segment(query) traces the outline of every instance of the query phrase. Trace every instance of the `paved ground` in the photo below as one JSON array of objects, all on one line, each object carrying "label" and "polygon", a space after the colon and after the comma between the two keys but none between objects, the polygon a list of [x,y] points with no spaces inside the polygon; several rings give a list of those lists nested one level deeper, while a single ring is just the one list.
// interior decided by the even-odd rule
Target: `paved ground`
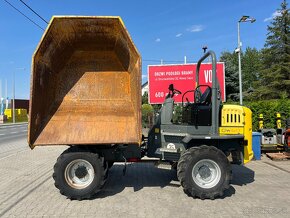
[{"label": "paved ground", "polygon": [[290,161],[280,162],[272,162],[265,158],[261,161],[253,161],[245,167],[233,166],[234,178],[231,188],[226,193],[225,198],[213,200],[205,200],[193,199],[185,195],[176,178],[175,172],[155,168],[151,163],[133,164],[128,165],[126,177],[122,175],[123,164],[115,165],[111,168],[108,181],[104,189],[95,199],[82,201],[72,201],[61,195],[54,186],[52,177],[52,169],[56,159],[66,147],[39,147],[31,151],[27,146],[26,138],[22,137],[4,144],[0,134],[0,168],[1,172],[0,201],[0,217],[130,217],[216,217],[290,217]]}]

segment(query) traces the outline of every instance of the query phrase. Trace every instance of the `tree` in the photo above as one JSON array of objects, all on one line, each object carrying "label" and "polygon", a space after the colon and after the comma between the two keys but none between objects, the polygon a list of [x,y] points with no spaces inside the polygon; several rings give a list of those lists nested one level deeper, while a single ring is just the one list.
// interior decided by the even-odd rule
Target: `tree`
[{"label": "tree", "polygon": [[145,127],[149,127],[147,126],[151,127],[153,123],[153,119],[154,111],[153,107],[149,104],[143,104],[142,107],[142,126]]},{"label": "tree", "polygon": [[243,85],[243,89],[244,91],[248,91],[249,89],[254,88],[254,84],[257,80],[260,73],[262,64],[261,63],[261,56],[259,51],[255,48],[253,48],[247,47],[242,59],[242,65]]},{"label": "tree", "polygon": [[[243,95],[245,98],[249,98],[249,92],[255,89],[255,84],[258,79],[259,73],[261,70],[261,56],[260,51],[254,48],[247,47],[245,53],[241,52],[242,76],[242,85]],[[226,90],[227,100],[239,101],[239,85],[238,62],[238,55],[235,53],[223,52],[219,60],[225,62],[225,74]]]},{"label": "tree", "polygon": [[225,77],[226,91],[227,99],[230,99],[236,101],[238,100],[239,94],[238,66],[238,62],[237,55],[234,53],[226,52],[222,52],[220,59],[220,61],[225,62]]},{"label": "tree", "polygon": [[149,93],[145,92],[142,97],[142,104],[148,104],[148,94]]},{"label": "tree", "polygon": [[279,15],[275,17],[271,23],[268,27],[268,32],[265,47],[262,51],[262,57],[263,69],[261,72],[260,79],[258,83],[259,87],[254,94],[256,98],[265,99],[272,99],[285,98],[290,97],[290,49],[289,28],[290,24],[289,9],[287,9],[287,4],[286,0],[284,0],[281,5],[281,9],[278,9]]}]

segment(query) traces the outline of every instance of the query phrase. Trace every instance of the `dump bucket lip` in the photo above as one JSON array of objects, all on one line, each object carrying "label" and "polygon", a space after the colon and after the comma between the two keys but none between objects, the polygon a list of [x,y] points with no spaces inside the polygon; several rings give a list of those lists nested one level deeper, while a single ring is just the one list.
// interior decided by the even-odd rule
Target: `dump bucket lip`
[{"label": "dump bucket lip", "polygon": [[75,15],[54,15],[50,20],[39,42],[33,54],[32,60],[32,64],[34,59],[34,58],[39,49],[42,42],[47,34],[47,33],[52,25],[53,21],[57,19],[64,19],[68,18],[73,19],[84,19],[82,18],[91,19],[118,19],[120,22],[123,28],[126,32],[128,37],[134,48],[134,49],[140,58],[141,56],[135,44],[132,39],[132,38],[127,29],[121,17],[119,16],[93,16]]},{"label": "dump bucket lip", "polygon": [[[139,63],[141,66],[142,62],[141,56],[135,44],[132,39],[132,38],[123,21],[121,17],[119,16],[97,16],[77,15],[53,15],[50,20],[32,56],[31,70],[30,85],[30,99],[29,110],[31,115],[33,110],[32,107],[32,96],[34,88],[34,84],[33,82],[34,78],[33,74],[34,70],[34,63],[35,57],[39,50],[41,45],[48,34],[54,21],[58,19],[117,19],[120,23],[123,29],[126,33],[126,37],[128,37],[128,39],[133,47],[133,49],[136,53],[138,55]],[[28,134],[27,141],[30,148],[33,149],[37,144],[31,142],[31,125],[32,119],[31,121],[31,116],[29,116],[28,123]]]}]

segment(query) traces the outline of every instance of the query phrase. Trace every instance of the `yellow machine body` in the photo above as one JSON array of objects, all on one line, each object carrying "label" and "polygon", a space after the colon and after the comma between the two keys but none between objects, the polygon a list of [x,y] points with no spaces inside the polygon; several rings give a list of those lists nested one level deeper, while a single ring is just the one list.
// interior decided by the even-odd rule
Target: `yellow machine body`
[{"label": "yellow machine body", "polygon": [[252,113],[250,109],[246,107],[237,105],[224,105],[222,110],[221,117],[221,126],[219,129],[220,135],[235,135],[239,134],[244,135],[244,163],[248,163],[253,157],[252,142]]}]

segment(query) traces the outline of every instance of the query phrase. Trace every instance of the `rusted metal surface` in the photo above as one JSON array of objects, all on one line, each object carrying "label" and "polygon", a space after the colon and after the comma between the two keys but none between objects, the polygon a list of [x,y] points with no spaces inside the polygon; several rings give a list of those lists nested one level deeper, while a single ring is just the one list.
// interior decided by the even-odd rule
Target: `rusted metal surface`
[{"label": "rusted metal surface", "polygon": [[33,57],[32,68],[30,102],[30,113],[28,142],[31,148],[37,145],[78,144],[112,144],[117,143],[140,144],[141,138],[141,61],[140,56],[120,18],[116,17],[53,17]]}]

